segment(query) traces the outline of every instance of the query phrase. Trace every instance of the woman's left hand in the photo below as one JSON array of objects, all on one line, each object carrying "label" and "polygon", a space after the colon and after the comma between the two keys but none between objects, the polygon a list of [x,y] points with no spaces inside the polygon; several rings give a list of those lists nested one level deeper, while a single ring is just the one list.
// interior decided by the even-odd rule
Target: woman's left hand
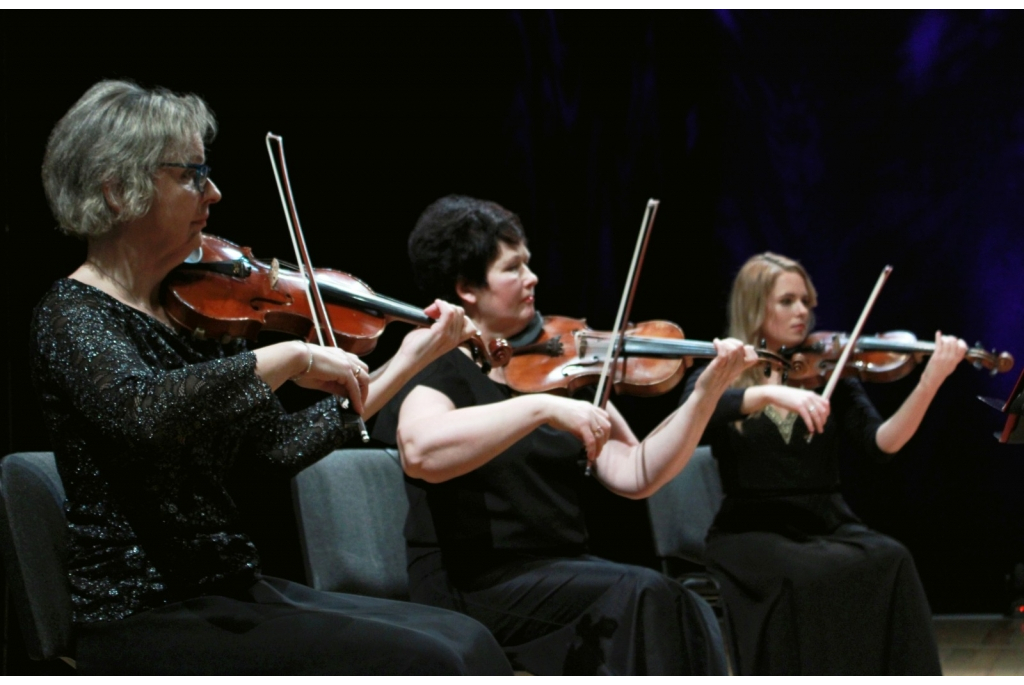
[{"label": "woman's left hand", "polygon": [[712,340],[718,354],[701,375],[697,382],[697,388],[716,395],[722,394],[739,376],[742,372],[757,363],[759,359],[753,347],[733,338],[721,339]]},{"label": "woman's left hand", "polygon": [[439,299],[423,310],[427,315],[437,320],[428,328],[420,328],[410,331],[402,342],[401,350],[415,359],[429,362],[448,352],[478,332],[477,326],[465,314],[463,308]]},{"label": "woman's left hand", "polygon": [[938,387],[955,369],[964,358],[968,348],[967,344],[956,336],[942,335],[941,331],[937,331],[935,337],[935,349],[922,374],[921,380],[925,382],[933,382]]}]

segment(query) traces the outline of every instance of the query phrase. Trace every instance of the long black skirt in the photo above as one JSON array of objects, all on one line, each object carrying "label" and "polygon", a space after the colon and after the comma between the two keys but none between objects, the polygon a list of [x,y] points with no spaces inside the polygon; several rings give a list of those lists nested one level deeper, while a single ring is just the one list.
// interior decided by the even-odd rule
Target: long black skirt
[{"label": "long black skirt", "polygon": [[849,523],[828,535],[807,536],[799,541],[777,533],[761,531],[734,533],[712,530],[707,542],[706,556],[710,570],[720,579],[727,612],[727,623],[740,674],[871,675],[942,674],[930,609],[910,553],[898,542],[859,524]]},{"label": "long black skirt", "polygon": [[412,600],[465,613],[489,627],[515,668],[539,675],[642,675],[716,675],[728,673],[721,635],[714,613],[701,598],[674,581],[650,569],[611,562],[596,557],[548,558],[522,557],[500,564],[471,582],[453,586],[437,552],[420,556],[410,568]]},{"label": "long black skirt", "polygon": [[205,596],[138,613],[121,620],[100,622],[82,626],[77,630],[76,657],[79,673],[111,675],[249,675],[408,675],[513,674],[500,648],[485,627],[463,615],[410,603],[319,591],[281,579],[265,577],[237,597]]}]

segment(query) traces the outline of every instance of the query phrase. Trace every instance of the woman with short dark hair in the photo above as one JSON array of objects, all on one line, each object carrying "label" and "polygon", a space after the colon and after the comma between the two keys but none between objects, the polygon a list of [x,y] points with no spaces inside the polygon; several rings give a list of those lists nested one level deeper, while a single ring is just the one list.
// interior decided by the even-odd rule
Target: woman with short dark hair
[{"label": "woman with short dark hair", "polygon": [[[485,370],[466,353],[451,351],[420,374],[379,414],[374,435],[399,447],[411,505],[406,530],[412,599],[418,602],[461,611],[483,622],[493,631],[515,667],[537,674],[712,674],[726,672],[719,628],[710,607],[680,584],[650,569],[612,562],[589,555],[580,496],[585,477],[579,454],[584,449],[599,483],[623,497],[642,498],[654,492],[684,467],[720,394],[742,370],[757,361],[752,347],[727,339],[715,342],[718,353],[694,396],[642,441],[638,440],[613,404],[602,410],[585,401],[548,394],[518,395],[505,384],[504,369]],[[431,295],[454,295],[486,339],[498,337],[527,343],[540,332],[534,297],[538,280],[529,267],[530,255],[519,217],[497,204],[463,196],[447,196],[427,207],[409,238],[409,252],[418,283]]]}]

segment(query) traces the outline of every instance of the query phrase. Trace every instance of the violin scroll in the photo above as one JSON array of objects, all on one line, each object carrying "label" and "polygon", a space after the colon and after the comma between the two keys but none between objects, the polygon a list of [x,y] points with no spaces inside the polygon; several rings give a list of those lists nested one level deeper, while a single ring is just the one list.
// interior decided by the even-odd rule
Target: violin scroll
[{"label": "violin scroll", "polygon": [[988,370],[990,375],[994,376],[999,373],[1004,373],[1009,371],[1013,368],[1015,360],[1011,354],[1005,351],[998,354],[994,348],[990,352],[985,350],[981,342],[976,342],[975,346],[969,349],[965,356],[965,360],[969,361],[975,368]]}]

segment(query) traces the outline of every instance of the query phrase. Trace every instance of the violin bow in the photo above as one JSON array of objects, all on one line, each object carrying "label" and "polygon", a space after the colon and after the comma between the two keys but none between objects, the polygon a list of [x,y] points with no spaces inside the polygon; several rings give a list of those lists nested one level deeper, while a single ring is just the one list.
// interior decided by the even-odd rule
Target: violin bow
[{"label": "violin bow", "polygon": [[[269,132],[266,136],[266,143],[276,182],[300,273],[305,277],[306,296],[311,304],[310,310],[320,346],[338,347],[330,321],[330,317],[315,279],[315,273],[310,260],[299,220],[289,179],[284,152],[284,142],[282,137]],[[369,442],[370,438],[363,419],[359,417],[357,421],[363,443]],[[349,403],[347,399],[336,396],[339,406],[343,409],[348,409]],[[279,173],[272,143],[276,143],[282,172]]]},{"label": "violin bow", "polygon": [[[833,372],[828,381],[822,393],[822,397],[827,400],[831,397],[850,355],[855,347],[867,317],[871,310],[883,286],[894,268],[890,265],[885,265],[866,303],[842,353]],[[813,433],[808,433],[806,439],[809,444],[813,437]]]},{"label": "violin bow", "polygon": [[[628,323],[642,265],[660,201],[652,198],[648,200],[629,271],[623,291],[618,312],[612,331],[610,354],[606,357],[599,380],[594,399],[594,406],[604,408],[609,400],[612,384],[609,379],[611,372],[622,352],[624,339],[624,330]],[[584,475],[592,475],[592,463],[588,460]]]}]

